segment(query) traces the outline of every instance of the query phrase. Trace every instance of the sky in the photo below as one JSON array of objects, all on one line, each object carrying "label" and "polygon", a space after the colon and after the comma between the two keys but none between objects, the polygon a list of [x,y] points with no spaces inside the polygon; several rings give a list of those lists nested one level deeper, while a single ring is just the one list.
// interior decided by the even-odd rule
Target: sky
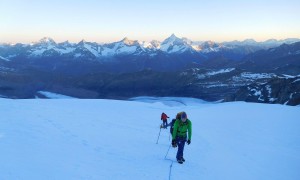
[{"label": "sky", "polygon": [[197,41],[201,41],[210,40],[219,42],[252,38],[258,41],[262,41],[273,38],[277,39],[294,38],[300,38],[300,0],[253,0],[249,1],[243,0],[165,0],[86,0],[53,0],[49,1],[43,0],[0,0],[0,42],[9,43],[14,43],[18,42],[27,43],[34,42],[44,37],[51,37],[57,42],[68,40],[72,42],[78,42],[83,39],[87,41],[98,42],[113,42],[118,41],[126,37],[130,39],[143,41],[158,40],[162,41],[173,33],[179,37],[185,37]]}]

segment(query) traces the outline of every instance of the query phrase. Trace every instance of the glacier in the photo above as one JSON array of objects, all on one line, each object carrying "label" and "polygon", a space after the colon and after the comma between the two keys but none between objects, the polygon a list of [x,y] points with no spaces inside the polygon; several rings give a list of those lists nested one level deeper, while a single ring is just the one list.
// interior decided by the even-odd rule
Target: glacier
[{"label": "glacier", "polygon": [[[251,180],[255,179],[274,180],[295,180],[300,178],[300,120],[300,107],[239,102],[223,103],[208,103],[197,99],[181,98],[163,98],[139,97],[130,101],[110,100],[50,99],[21,100],[0,99],[1,108],[0,133],[0,179],[29,179],[33,180],[38,179],[140,179],[158,180],[173,179],[198,179],[215,180],[236,179]],[[170,145],[170,137],[169,130],[162,129],[158,143],[156,144],[161,122],[160,115],[163,111],[172,118],[180,111],[186,111],[189,119],[193,122],[192,144],[185,146],[184,156],[187,161],[182,165],[175,162],[176,149],[171,148],[168,152]],[[170,175],[170,166],[173,160],[172,170]]]}]

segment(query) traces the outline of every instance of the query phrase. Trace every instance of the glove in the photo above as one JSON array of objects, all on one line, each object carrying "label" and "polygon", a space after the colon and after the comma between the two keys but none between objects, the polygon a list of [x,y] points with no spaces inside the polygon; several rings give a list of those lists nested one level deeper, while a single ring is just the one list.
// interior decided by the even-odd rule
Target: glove
[{"label": "glove", "polygon": [[191,140],[188,140],[187,142],[188,146],[191,142]]},{"label": "glove", "polygon": [[176,141],[174,140],[172,140],[172,147],[176,148],[177,146]]}]

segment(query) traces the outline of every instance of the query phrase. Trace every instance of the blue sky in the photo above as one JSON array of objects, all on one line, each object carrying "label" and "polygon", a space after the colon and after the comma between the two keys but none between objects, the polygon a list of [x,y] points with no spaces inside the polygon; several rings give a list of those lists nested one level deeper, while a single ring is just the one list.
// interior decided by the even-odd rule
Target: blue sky
[{"label": "blue sky", "polygon": [[45,36],[52,37],[55,41],[60,42],[66,40],[73,42],[77,42],[83,39],[88,41],[103,42],[110,42],[117,41],[125,37],[131,39],[144,40],[148,41],[153,39],[162,40],[174,33],[179,37],[185,37],[195,40],[208,40],[219,41],[242,40],[250,38],[260,41],[272,38],[281,39],[292,37],[300,38],[300,0],[287,0],[283,1],[275,0],[253,0],[249,1],[235,0],[163,0],[109,0],[105,1],[99,0],[53,0],[49,1],[41,0],[0,0],[0,42],[22,42],[26,43],[38,40]]}]

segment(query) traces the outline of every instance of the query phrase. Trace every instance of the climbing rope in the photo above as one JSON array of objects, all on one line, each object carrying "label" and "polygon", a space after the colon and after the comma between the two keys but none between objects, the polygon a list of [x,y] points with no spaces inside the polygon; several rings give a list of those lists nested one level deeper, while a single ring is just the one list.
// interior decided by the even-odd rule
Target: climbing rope
[{"label": "climbing rope", "polygon": [[[170,167],[169,170],[169,180],[171,180],[171,176],[173,164],[174,161],[171,159],[167,158],[167,156],[170,150],[171,146],[171,143],[168,148],[167,152],[164,158],[166,160],[171,161]],[[158,144],[159,139],[161,131],[161,127],[159,133],[156,144]],[[169,141],[170,139],[170,133],[169,135]]]},{"label": "climbing rope", "polygon": [[171,159],[167,158],[167,156],[171,147],[171,143],[170,145],[164,159],[167,160],[171,161],[170,167],[169,170],[169,180],[171,180],[171,176],[173,163],[174,161]]},{"label": "climbing rope", "polygon": [[167,156],[171,147],[171,144],[170,144],[167,152],[164,158],[166,159]]},{"label": "climbing rope", "polygon": [[159,139],[161,131],[162,128],[161,127],[159,133],[156,144],[158,144]]}]

